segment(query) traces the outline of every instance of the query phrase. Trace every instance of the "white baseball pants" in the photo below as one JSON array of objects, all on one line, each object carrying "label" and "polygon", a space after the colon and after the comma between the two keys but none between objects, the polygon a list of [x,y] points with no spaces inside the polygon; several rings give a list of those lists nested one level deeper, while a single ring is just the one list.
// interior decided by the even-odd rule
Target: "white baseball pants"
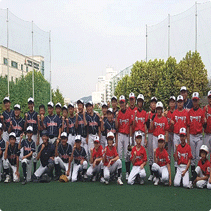
[{"label": "white baseball pants", "polygon": [[94,173],[98,173],[96,174],[100,173],[100,169],[101,170],[103,163],[102,165],[102,160],[97,166],[96,164],[94,168],[92,163],[91,165],[90,163],[90,166],[87,171],[87,176],[91,177],[93,174]]},{"label": "white baseball pants", "polygon": [[[201,188],[202,189],[206,186],[208,181],[206,180],[200,180],[196,182],[196,184],[197,188]],[[199,177],[203,177],[206,176],[202,174],[204,173],[202,172],[200,167],[198,165],[195,169],[196,172]]]},{"label": "white baseball pants", "polygon": [[43,173],[47,170],[47,168],[49,167],[45,166],[46,167],[42,166],[41,162],[39,167],[34,174],[35,176],[39,178],[40,177],[41,177]]},{"label": "white baseball pants", "polygon": [[22,163],[26,163],[26,167],[27,177],[26,178],[27,182],[30,182],[31,180],[32,169],[32,165],[33,159],[29,160],[25,158],[25,160],[24,158],[21,162],[22,165]]},{"label": "white baseball pants", "polygon": [[127,151],[128,153],[127,149],[129,144],[129,135],[124,134],[120,133],[118,133],[118,150],[119,158],[122,159],[123,157],[123,151],[124,153],[125,162],[129,162],[130,160],[130,156],[129,158]]},{"label": "white baseball pants", "polygon": [[84,170],[82,169],[87,169],[88,165],[87,161],[83,161],[83,162],[82,166],[80,163],[79,165],[74,163],[73,167],[72,178],[72,182],[76,182],[77,181],[78,173],[78,172]]},{"label": "white baseball pants", "polygon": [[75,142],[75,134],[74,136],[71,134],[68,135],[68,141],[66,142],[72,146],[72,150],[73,149]]},{"label": "white baseball pants", "polygon": [[204,138],[204,143],[209,149],[209,153],[211,153],[211,134],[205,133]]},{"label": "white baseball pants", "polygon": [[107,146],[107,141],[106,136],[101,136],[100,143],[102,145],[103,149]]},{"label": "white baseball pants", "polygon": [[153,163],[152,167],[152,171],[154,172],[158,172],[159,175],[162,183],[170,182],[169,181],[169,174],[168,169],[166,165],[164,166],[160,166],[156,163]]},{"label": "white baseball pants", "polygon": [[16,175],[17,167],[18,166],[11,165],[8,159],[4,160],[3,159],[3,163],[4,169],[11,169],[12,170],[13,178],[13,182],[19,182],[20,180],[20,178]]},{"label": "white baseball pants", "polygon": [[[186,167],[186,165],[182,164],[177,166],[177,170],[174,180],[174,186],[179,187],[180,185],[180,184],[182,177],[182,172],[185,171]],[[189,171],[187,171],[184,176],[183,179],[183,187],[188,188],[189,186]]]},{"label": "white baseball pants", "polygon": [[144,168],[142,169],[141,170],[140,166],[133,166],[128,179],[128,183],[129,185],[133,185],[137,175],[139,174],[141,179],[144,179],[146,176],[146,172]]},{"label": "white baseball pants", "polygon": [[4,131],[2,137],[5,142],[8,141],[9,141],[9,135],[7,131]]},{"label": "white baseball pants", "polygon": [[81,140],[81,146],[85,149],[87,156],[88,154],[88,146],[86,142],[86,138],[82,137]]}]

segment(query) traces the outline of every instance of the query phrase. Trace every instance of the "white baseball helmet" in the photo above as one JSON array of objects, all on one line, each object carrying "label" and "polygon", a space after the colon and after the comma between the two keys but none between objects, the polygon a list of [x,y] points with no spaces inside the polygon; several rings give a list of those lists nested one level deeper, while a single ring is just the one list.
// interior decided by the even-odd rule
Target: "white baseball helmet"
[{"label": "white baseball helmet", "polygon": [[159,101],[159,102],[156,103],[156,108],[163,108],[163,103]]},{"label": "white baseball helmet", "polygon": [[207,157],[208,159],[209,149],[206,145],[202,145],[200,148],[199,153],[200,156],[202,150],[206,152],[207,152],[206,158]]}]

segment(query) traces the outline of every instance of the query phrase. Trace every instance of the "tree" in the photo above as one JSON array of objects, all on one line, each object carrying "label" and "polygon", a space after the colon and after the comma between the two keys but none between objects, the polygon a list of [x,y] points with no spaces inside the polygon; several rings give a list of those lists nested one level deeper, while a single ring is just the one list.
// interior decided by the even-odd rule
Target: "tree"
[{"label": "tree", "polygon": [[60,103],[62,104],[60,105],[64,105],[64,97],[63,97],[61,92],[60,91],[58,87],[57,88],[54,92],[54,90],[52,90],[52,100],[54,104],[54,105],[59,102]]}]

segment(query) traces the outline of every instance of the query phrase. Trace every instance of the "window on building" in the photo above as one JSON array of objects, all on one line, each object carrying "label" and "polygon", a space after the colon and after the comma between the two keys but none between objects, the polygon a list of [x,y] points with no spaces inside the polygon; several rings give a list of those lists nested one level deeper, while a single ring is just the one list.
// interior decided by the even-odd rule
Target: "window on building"
[{"label": "window on building", "polygon": [[7,58],[4,58],[4,65],[7,65],[8,63]]},{"label": "window on building", "polygon": [[18,63],[17,62],[11,61],[11,66],[15,68],[18,68]]},{"label": "window on building", "polygon": [[28,67],[26,67],[26,72],[28,72]]},{"label": "window on building", "polygon": [[21,64],[21,69],[23,72],[23,64]]}]

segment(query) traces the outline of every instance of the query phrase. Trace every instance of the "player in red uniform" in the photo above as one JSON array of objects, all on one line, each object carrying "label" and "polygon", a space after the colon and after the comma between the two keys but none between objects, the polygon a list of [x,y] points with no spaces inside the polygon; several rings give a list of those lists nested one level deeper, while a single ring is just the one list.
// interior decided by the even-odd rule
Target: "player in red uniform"
[{"label": "player in red uniform", "polygon": [[188,113],[188,125],[189,135],[187,139],[190,144],[192,152],[193,158],[191,161],[191,171],[193,175],[193,173],[195,169],[196,161],[198,164],[199,158],[199,153],[198,153],[203,143],[203,139],[202,141],[203,136],[202,131],[203,133],[203,127],[207,128],[206,127],[206,120],[204,111],[199,107],[199,94],[198,92],[194,92],[192,96],[193,106]]},{"label": "player in red uniform", "polygon": [[170,161],[168,153],[164,147],[165,147],[165,139],[164,135],[160,134],[158,137],[158,147],[155,151],[154,155],[155,157],[155,161],[152,166],[152,170],[156,178],[154,184],[155,185],[157,186],[159,182],[160,181],[166,185],[172,186],[171,185],[171,172]]},{"label": "player in red uniform", "polygon": [[133,185],[137,175],[139,174],[140,178],[140,183],[141,185],[144,184],[144,180],[146,176],[146,172],[144,168],[146,164],[147,160],[147,156],[145,148],[141,145],[142,139],[142,134],[140,131],[136,131],[135,134],[136,147],[135,145],[132,149],[131,156],[131,158],[130,158],[133,165],[133,167],[128,178],[128,184]]},{"label": "player in red uniform", "polygon": [[196,167],[194,173],[193,171],[193,176],[191,178],[190,184],[190,188],[193,188],[193,185],[196,184],[196,187],[200,188],[204,188],[207,184],[210,173],[210,163],[208,159],[209,150],[207,146],[206,145],[202,145],[200,149],[199,154],[201,158],[198,162],[198,166]]},{"label": "player in red uniform", "polygon": [[188,188],[189,188],[189,171],[190,164],[192,157],[191,149],[190,145],[186,143],[187,133],[185,128],[181,128],[179,133],[180,135],[180,140],[182,142],[178,145],[176,145],[176,150],[174,154],[174,158],[177,163],[177,169],[176,174],[174,180],[174,186],[178,187],[179,186],[182,178],[183,186],[183,187]]}]

